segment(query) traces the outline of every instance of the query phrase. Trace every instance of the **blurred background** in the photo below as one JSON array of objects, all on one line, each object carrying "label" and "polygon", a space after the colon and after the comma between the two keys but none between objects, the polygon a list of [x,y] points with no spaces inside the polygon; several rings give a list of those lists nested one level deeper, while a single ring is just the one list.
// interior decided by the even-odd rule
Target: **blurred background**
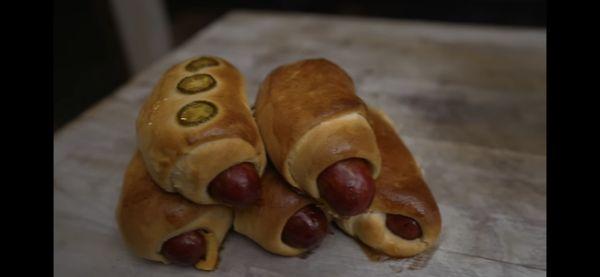
[{"label": "blurred background", "polygon": [[376,0],[362,1],[297,0],[247,1],[135,0],[65,0],[54,1],[53,16],[53,76],[54,132],[111,93],[131,77],[211,23],[229,11],[237,9],[328,14],[415,20],[421,20],[516,27],[546,27],[546,2],[538,0],[479,0],[461,1],[457,0],[435,1],[426,0],[414,1],[380,1]]}]

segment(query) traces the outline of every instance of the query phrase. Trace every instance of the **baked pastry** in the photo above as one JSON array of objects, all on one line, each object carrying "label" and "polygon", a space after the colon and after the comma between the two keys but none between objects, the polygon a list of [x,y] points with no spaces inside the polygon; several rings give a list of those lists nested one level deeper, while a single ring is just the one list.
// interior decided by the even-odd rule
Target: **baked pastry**
[{"label": "baked pastry", "polygon": [[266,250],[272,253],[285,256],[295,256],[317,247],[327,234],[329,218],[312,200],[291,190],[291,188],[281,176],[272,166],[268,166],[261,180],[262,195],[257,204],[243,209],[235,209],[234,226],[235,231],[246,236],[254,241]]},{"label": "baked pastry", "polygon": [[127,245],[137,256],[147,259],[161,262],[194,265],[197,269],[206,270],[213,270],[217,266],[220,247],[223,240],[232,224],[233,216],[233,209],[220,205],[199,205],[191,202],[176,194],[169,193],[161,189],[152,179],[145,167],[139,152],[133,157],[127,169],[116,213],[118,225],[123,238]]},{"label": "baked pastry", "polygon": [[374,193],[373,179],[379,174],[381,160],[374,133],[366,118],[367,113],[365,103],[355,94],[353,80],[339,66],[325,59],[311,59],[296,62],[278,67],[267,76],[260,87],[255,106],[255,116],[269,156],[275,167],[288,183],[306,193],[324,205],[331,214],[336,217],[352,216],[366,211],[372,200]]},{"label": "baked pastry", "polygon": [[246,99],[244,79],[238,70],[226,60],[216,57],[203,56],[184,61],[170,68],[162,77],[142,107],[137,119],[136,126],[137,142],[146,166],[156,183],[166,191],[179,193],[191,201],[201,204],[223,204],[233,206],[248,206],[255,202],[260,194],[258,180],[264,170],[266,158],[262,141]]},{"label": "baked pastry", "polygon": [[395,131],[393,123],[383,112],[369,108],[369,119],[375,132],[382,159],[382,165],[380,175],[375,181],[376,191],[374,199],[367,213],[343,219],[336,219],[336,224],[349,235],[354,237],[371,247],[392,257],[406,257],[418,254],[435,245],[441,231],[441,216],[435,200],[427,185],[413,156]]}]

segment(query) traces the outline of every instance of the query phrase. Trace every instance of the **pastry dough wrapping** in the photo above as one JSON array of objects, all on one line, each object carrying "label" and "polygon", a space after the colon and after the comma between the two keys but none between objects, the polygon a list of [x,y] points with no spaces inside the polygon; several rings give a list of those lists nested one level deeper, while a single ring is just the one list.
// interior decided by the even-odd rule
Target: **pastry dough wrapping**
[{"label": "pastry dough wrapping", "polygon": [[[311,59],[297,62],[281,66],[272,71],[262,83],[255,105],[255,116],[269,156],[275,167],[291,185],[304,191],[327,207],[325,202],[321,200],[316,180],[323,170],[339,161],[349,158],[363,158],[371,165],[373,178],[379,175],[381,160],[374,133],[367,120],[366,104],[355,94],[353,81],[339,66],[325,59]],[[332,210],[328,209],[332,215],[336,215]]]},{"label": "pastry dough wrapping", "polygon": [[202,57],[198,59],[189,59],[174,66],[165,73],[141,108],[136,123],[137,144],[148,170],[156,183],[166,191],[177,192],[192,201],[201,204],[210,204],[219,203],[210,196],[207,189],[210,182],[220,173],[230,167],[243,162],[251,162],[261,176],[266,164],[266,156],[261,138],[246,99],[244,78],[235,67],[223,59],[215,57]]},{"label": "pastry dough wrapping", "polygon": [[[393,257],[406,257],[418,254],[433,246],[436,242],[439,236],[441,228],[441,219],[439,210],[435,200],[427,185],[415,160],[410,152],[398,135],[391,120],[381,111],[369,107],[369,120],[374,129],[382,158],[382,166],[379,178],[375,180],[376,192],[374,199],[370,207],[369,212],[348,218],[335,220],[336,224],[349,235],[353,236],[373,248]],[[414,240],[407,240],[395,235],[386,226],[386,214],[398,214],[412,218],[418,222],[422,230],[422,237]]]},{"label": "pastry dough wrapping", "polygon": [[145,167],[139,152],[137,152],[132,159],[127,169],[116,213],[119,229],[126,244],[136,255],[146,259],[166,263],[170,263],[160,252],[162,245],[166,240],[186,232],[200,229],[204,231],[204,236],[207,243],[206,259],[196,264],[196,268],[204,270],[211,270],[215,268],[218,262],[219,249],[221,244],[232,224],[233,212],[230,208],[218,205],[199,205],[191,202],[176,194],[166,192],[155,184]]}]

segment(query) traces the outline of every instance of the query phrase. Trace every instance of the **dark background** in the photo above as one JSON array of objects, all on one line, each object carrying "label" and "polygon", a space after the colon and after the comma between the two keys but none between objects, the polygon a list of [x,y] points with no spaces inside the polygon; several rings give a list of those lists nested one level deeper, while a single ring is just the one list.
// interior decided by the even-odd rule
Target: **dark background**
[{"label": "dark background", "polygon": [[[109,0],[85,0],[67,1],[54,1],[53,14],[53,73],[54,131],[58,129],[99,100],[108,95],[131,77],[113,20]],[[546,27],[546,2],[537,0],[483,0],[461,1],[456,0],[436,1],[425,0],[417,1],[329,1],[325,0],[233,1],[223,0],[217,1],[165,0],[175,48],[197,31],[232,9],[246,9],[305,12],[327,14],[350,15],[404,19],[433,20],[447,22],[484,24],[505,26]]]}]

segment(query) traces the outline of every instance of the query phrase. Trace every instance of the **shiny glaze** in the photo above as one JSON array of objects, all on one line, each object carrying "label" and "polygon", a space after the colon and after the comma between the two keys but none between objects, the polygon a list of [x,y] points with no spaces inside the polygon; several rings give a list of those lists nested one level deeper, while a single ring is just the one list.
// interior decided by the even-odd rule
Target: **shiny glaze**
[{"label": "shiny glaze", "polygon": [[[366,117],[366,107],[362,100],[356,95],[354,85],[350,76],[339,66],[325,59],[309,59],[282,66],[273,70],[263,82],[257,97],[255,108],[257,121],[266,121],[264,116],[274,116],[283,118],[287,120],[275,120],[269,126],[274,134],[286,134],[276,138],[278,144],[284,149],[289,149],[309,130],[325,120],[346,114],[356,112]],[[270,155],[275,164],[281,164],[284,157],[280,155]],[[270,142],[265,140],[267,146]]]}]

